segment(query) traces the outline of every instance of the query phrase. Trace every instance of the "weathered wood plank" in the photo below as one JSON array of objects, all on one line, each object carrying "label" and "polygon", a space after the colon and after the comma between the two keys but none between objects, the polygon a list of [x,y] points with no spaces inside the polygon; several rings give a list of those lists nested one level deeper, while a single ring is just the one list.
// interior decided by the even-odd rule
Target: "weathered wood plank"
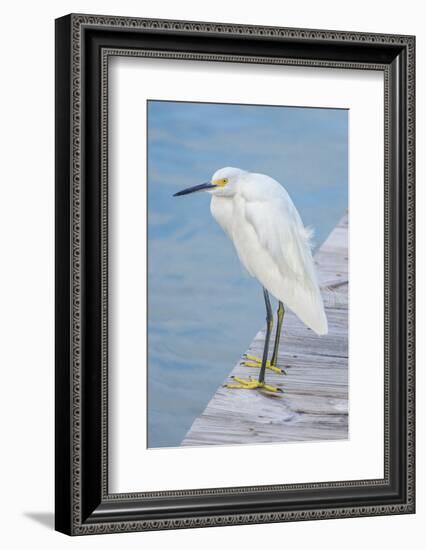
[{"label": "weathered wood plank", "polygon": [[[308,328],[290,311],[286,311],[278,366],[285,368],[287,375],[282,375],[267,371],[267,382],[283,389],[283,394],[273,394],[256,390],[239,390],[220,387],[215,394],[200,417],[196,419],[182,443],[186,446],[196,445],[252,444],[256,443],[347,439],[348,435],[348,215],[346,214],[314,256],[329,325],[329,333],[321,338]],[[231,376],[258,377],[258,369],[245,367],[242,357],[225,382],[229,382]],[[252,355],[261,356],[264,342],[264,328],[256,335],[247,352]]]}]

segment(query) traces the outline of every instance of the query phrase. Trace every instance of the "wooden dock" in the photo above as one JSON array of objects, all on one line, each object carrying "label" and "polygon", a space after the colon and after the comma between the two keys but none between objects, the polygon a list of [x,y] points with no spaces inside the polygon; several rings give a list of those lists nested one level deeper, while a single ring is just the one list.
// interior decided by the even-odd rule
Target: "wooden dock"
[{"label": "wooden dock", "polygon": [[[283,394],[271,394],[263,391],[253,390],[219,388],[202,414],[195,421],[182,442],[184,446],[248,444],[295,441],[348,439],[348,215],[346,214],[314,256],[329,325],[329,334],[320,337],[301,323],[293,313],[287,310],[285,316],[278,365],[286,370],[287,375],[282,375],[266,370],[266,382],[281,387]],[[229,375],[233,376],[257,378],[259,369],[244,367],[241,359]],[[261,357],[264,343],[264,329],[257,334],[246,353]],[[232,381],[228,377],[223,383]]]}]

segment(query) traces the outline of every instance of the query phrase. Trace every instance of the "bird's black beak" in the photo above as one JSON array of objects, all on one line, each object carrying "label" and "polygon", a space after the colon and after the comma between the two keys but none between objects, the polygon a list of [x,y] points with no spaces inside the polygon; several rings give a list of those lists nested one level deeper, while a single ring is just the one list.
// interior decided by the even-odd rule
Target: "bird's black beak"
[{"label": "bird's black beak", "polygon": [[202,184],[187,188],[180,191],[174,194],[173,196],[180,196],[192,193],[199,191],[215,188],[217,186],[208,182]]}]

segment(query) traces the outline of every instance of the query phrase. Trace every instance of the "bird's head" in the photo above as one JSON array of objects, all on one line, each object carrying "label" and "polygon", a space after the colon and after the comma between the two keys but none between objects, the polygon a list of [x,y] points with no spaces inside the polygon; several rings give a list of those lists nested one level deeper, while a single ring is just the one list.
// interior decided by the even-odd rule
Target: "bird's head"
[{"label": "bird's head", "polygon": [[184,189],[174,194],[173,196],[179,196],[201,191],[206,191],[212,195],[227,196],[232,196],[235,194],[239,180],[245,172],[241,169],[230,167],[226,167],[218,170],[214,173],[210,181],[205,183]]}]

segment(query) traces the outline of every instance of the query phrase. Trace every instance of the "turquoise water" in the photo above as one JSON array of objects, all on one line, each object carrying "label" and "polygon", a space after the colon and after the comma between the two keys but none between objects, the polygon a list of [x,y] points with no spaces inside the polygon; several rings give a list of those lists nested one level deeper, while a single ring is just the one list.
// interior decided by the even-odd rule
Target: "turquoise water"
[{"label": "turquoise water", "polygon": [[150,101],[148,105],[148,447],[179,446],[194,419],[198,416],[263,324],[265,315],[261,287],[241,267],[230,242],[211,216],[209,208],[210,196],[202,193],[176,198],[172,196],[177,190],[207,181],[216,169],[227,165],[271,175],[285,186],[306,224],[315,228],[315,246],[320,246],[348,207],[348,110],[272,107]]}]

